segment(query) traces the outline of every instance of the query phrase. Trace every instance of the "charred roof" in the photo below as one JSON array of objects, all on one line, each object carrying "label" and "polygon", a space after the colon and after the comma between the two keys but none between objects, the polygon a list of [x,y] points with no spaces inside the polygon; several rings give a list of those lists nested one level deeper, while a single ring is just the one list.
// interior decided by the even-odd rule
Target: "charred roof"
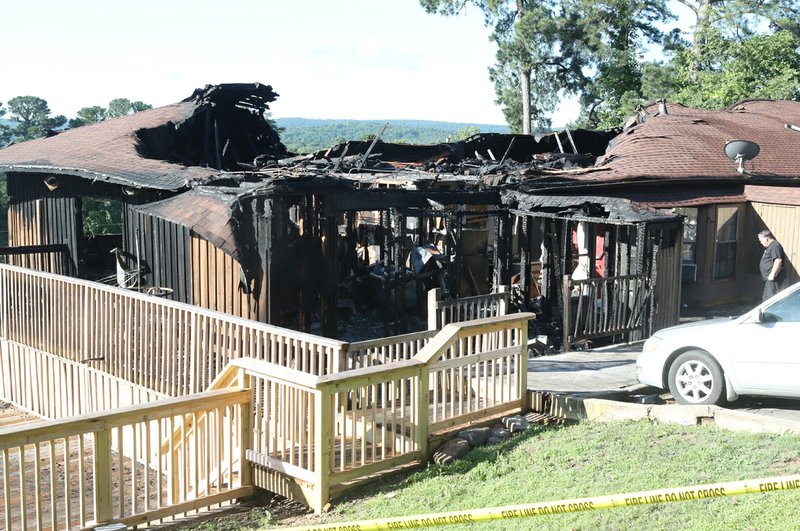
[{"label": "charred roof", "polygon": [[208,180],[221,171],[235,171],[255,167],[265,159],[284,158],[287,153],[276,132],[264,117],[269,103],[279,96],[269,86],[256,83],[207,86],[181,102],[62,132],[52,137],[23,142],[0,149],[0,171],[73,175],[132,187],[177,191]]}]

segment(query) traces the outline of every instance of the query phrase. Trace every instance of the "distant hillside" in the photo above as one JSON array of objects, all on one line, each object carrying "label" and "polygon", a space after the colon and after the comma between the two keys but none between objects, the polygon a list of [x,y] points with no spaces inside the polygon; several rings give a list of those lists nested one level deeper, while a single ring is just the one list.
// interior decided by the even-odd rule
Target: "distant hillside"
[{"label": "distant hillside", "polygon": [[385,123],[389,124],[381,137],[383,141],[389,142],[419,144],[432,144],[444,142],[453,137],[459,130],[469,127],[476,127],[482,132],[509,133],[508,127],[501,125],[444,122],[420,120],[344,120],[293,118],[279,118],[274,121],[284,130],[281,134],[281,139],[290,151],[301,153],[315,152],[348,140],[361,140],[378,134]]}]

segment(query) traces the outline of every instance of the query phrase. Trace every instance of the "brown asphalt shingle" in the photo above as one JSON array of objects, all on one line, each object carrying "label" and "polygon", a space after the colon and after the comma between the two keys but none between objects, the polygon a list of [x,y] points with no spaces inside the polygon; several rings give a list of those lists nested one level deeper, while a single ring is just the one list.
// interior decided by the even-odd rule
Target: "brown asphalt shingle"
[{"label": "brown asphalt shingle", "polygon": [[137,149],[142,146],[137,131],[161,126],[165,124],[178,124],[190,117],[198,107],[194,102],[182,102],[94,124],[65,131],[53,137],[27,141],[0,149],[0,171],[17,172],[32,172],[75,175],[140,188],[150,188],[166,190],[178,190],[187,187],[188,182],[198,180],[203,181],[219,172],[195,166],[189,167],[174,163],[144,157]]},{"label": "brown asphalt shingle", "polygon": [[[707,110],[691,109],[675,104],[667,104],[668,114],[651,116],[643,123],[635,126],[620,135],[617,142],[595,166],[609,171],[589,173],[579,179],[606,182],[646,179],[692,180],[696,179],[758,181],[800,180],[800,132],[785,129],[786,122],[800,125],[800,102],[782,101],[749,100],[737,104],[726,110]],[[753,173],[742,175],[736,172],[736,163],[726,157],[723,150],[726,142],[737,139],[753,141],[760,145],[760,154],[744,167]],[[652,107],[647,110],[652,114],[657,110]]]}]

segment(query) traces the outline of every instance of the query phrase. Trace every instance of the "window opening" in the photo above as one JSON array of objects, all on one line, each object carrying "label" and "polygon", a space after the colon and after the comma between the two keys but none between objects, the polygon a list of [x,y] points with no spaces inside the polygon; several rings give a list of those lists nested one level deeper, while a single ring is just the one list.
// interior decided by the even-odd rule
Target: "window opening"
[{"label": "window opening", "polygon": [[736,254],[736,242],[738,235],[738,207],[717,207],[716,244],[714,266],[714,280],[729,278],[735,276]]}]

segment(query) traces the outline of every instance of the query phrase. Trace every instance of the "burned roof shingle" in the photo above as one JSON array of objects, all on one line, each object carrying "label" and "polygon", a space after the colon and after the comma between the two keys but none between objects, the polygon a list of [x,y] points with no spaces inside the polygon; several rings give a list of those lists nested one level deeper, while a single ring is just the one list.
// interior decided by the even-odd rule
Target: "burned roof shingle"
[{"label": "burned roof shingle", "polygon": [[62,132],[56,136],[19,143],[0,149],[0,171],[27,173],[42,173],[71,175],[133,187],[176,191],[189,187],[191,183],[207,181],[222,170],[239,170],[238,163],[253,163],[256,157],[282,158],[287,153],[280,141],[278,135],[263,117],[268,103],[277,97],[270,86],[257,84],[214,85],[198,90],[191,97],[181,102]]}]

